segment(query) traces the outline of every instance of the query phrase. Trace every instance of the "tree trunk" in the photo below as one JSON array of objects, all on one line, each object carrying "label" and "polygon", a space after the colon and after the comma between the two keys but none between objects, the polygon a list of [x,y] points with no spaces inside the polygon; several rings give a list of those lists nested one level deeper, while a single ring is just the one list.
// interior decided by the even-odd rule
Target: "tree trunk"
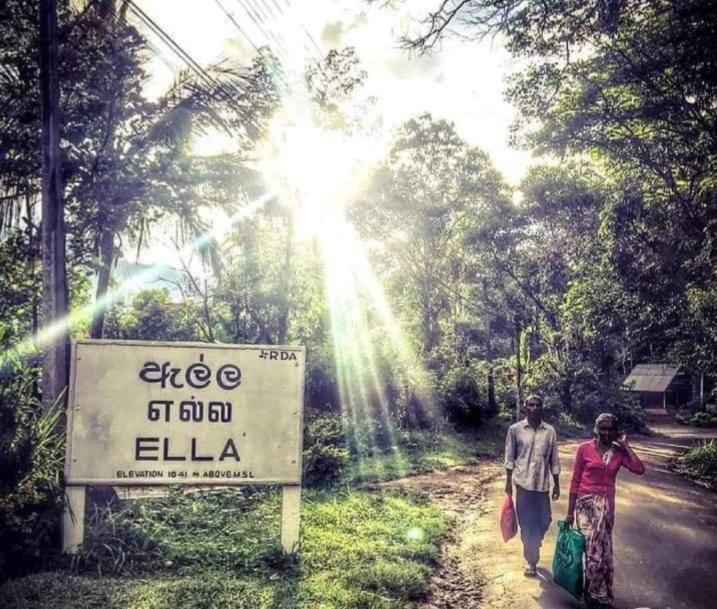
[{"label": "tree trunk", "polygon": [[[487,361],[492,362],[493,353],[492,344],[491,316],[486,313],[484,316],[485,348],[485,357]],[[487,282],[484,278],[482,282],[482,287],[483,301],[488,303],[488,289]]]},{"label": "tree trunk", "polygon": [[488,410],[490,417],[496,414],[498,410],[496,401],[495,396],[495,391],[494,370],[492,364],[489,369],[487,383],[488,381],[487,394]]},{"label": "tree trunk", "polygon": [[521,408],[523,399],[522,380],[521,353],[521,339],[522,329],[520,320],[516,318],[515,322],[516,360],[516,398],[515,419],[516,421],[520,420]]},{"label": "tree trunk", "polygon": [[[34,281],[37,265],[37,232],[34,220],[34,205],[32,199],[32,195],[28,192],[25,199],[27,223],[28,245],[28,272],[34,286]],[[39,300],[37,294],[33,287],[32,293],[31,310],[32,334],[36,342],[39,326]]]},{"label": "tree trunk", "polygon": [[[41,236],[43,272],[43,323],[46,331],[65,320],[68,312],[63,191],[60,148],[59,96],[57,22],[57,0],[40,0],[39,6],[40,26],[39,55],[42,132],[42,225]],[[43,404],[45,410],[53,405],[67,384],[69,376],[69,351],[68,328],[61,326],[62,330],[49,334],[45,346],[42,384]]]},{"label": "tree trunk", "polygon": [[103,331],[105,316],[105,305],[102,301],[108,293],[111,275],[111,271],[114,260],[114,234],[111,230],[106,230],[101,233],[99,246],[101,265],[98,276],[98,280],[95,303],[96,307],[92,321],[90,332],[90,337],[94,339],[101,339],[103,335]]},{"label": "tree trunk", "polygon": [[278,323],[278,343],[282,345],[286,344],[288,331],[289,303],[289,293],[290,289],[292,245],[293,229],[293,222],[291,212],[289,212],[287,223],[287,230],[284,269],[281,285],[280,305],[281,307]]},{"label": "tree trunk", "polygon": [[562,396],[561,403],[562,401],[563,410],[568,413],[572,412],[572,379],[569,377],[563,380],[562,385]]}]

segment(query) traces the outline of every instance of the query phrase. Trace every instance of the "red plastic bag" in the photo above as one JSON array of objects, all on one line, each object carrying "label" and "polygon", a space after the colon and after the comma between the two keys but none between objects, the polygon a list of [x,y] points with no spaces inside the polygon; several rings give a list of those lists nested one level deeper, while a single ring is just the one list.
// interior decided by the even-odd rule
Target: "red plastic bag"
[{"label": "red plastic bag", "polygon": [[518,530],[517,517],[511,495],[506,495],[501,508],[500,519],[500,525],[502,536],[505,543],[516,535]]}]

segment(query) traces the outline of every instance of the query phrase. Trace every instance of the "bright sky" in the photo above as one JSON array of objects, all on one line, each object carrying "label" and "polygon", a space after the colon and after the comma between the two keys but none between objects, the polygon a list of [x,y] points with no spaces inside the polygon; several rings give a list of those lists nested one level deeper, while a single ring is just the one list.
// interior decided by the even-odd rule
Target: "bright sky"
[{"label": "bright sky", "polygon": [[[497,40],[478,42],[449,38],[429,56],[417,57],[400,48],[399,36],[419,27],[419,21],[441,0],[397,0],[397,10],[381,7],[384,2],[369,4],[363,0],[134,0],[138,5],[198,63],[205,66],[224,59],[245,64],[256,54],[255,47],[270,46],[290,73],[303,74],[306,65],[323,57],[332,48],[354,47],[367,74],[366,93],[375,97],[385,127],[391,130],[410,118],[425,112],[454,122],[461,136],[468,142],[485,150],[508,182],[516,187],[526,172],[531,158],[527,152],[513,149],[508,145],[509,128],[515,111],[503,98],[504,80],[513,69],[511,57]],[[148,71],[152,77],[147,95],[158,96],[170,86],[178,71],[187,66],[130,13],[129,18],[148,38],[155,51]],[[139,261],[179,268],[176,249],[168,245],[173,228],[156,226],[153,232],[154,244],[143,252]],[[223,143],[215,136],[198,142],[194,150],[200,154],[215,154]],[[296,168],[299,173],[310,175],[305,162],[318,159],[315,152],[303,157],[303,166]],[[183,262],[197,269],[196,256],[186,255]],[[214,226],[226,224],[226,218],[208,218]],[[228,12],[242,29],[241,33],[224,11]],[[381,151],[374,146],[373,155],[379,159]],[[305,213],[307,220],[316,214]]]},{"label": "bright sky", "polygon": [[[508,146],[509,127],[515,110],[503,100],[504,79],[512,69],[512,60],[499,41],[468,42],[460,39],[449,39],[429,57],[411,57],[397,43],[401,34],[417,27],[417,20],[438,4],[440,0],[414,0],[397,3],[399,10],[380,8],[381,2],[369,5],[362,0],[138,0],[139,6],[182,46],[200,64],[205,65],[224,58],[246,62],[254,53],[252,43],[258,46],[268,45],[297,71],[308,61],[319,57],[318,47],[323,55],[332,48],[354,47],[368,75],[367,90],[378,99],[379,110],[387,125],[396,126],[407,119],[427,111],[438,117],[453,121],[466,141],[485,150],[509,182],[516,185],[525,173],[530,159],[528,152],[513,149]],[[163,44],[154,39],[154,44],[165,60],[154,59],[150,70],[153,76],[150,94],[157,94],[171,84],[173,74],[165,62],[177,70],[183,65]],[[240,32],[223,11],[222,7],[234,17],[244,33]]]}]

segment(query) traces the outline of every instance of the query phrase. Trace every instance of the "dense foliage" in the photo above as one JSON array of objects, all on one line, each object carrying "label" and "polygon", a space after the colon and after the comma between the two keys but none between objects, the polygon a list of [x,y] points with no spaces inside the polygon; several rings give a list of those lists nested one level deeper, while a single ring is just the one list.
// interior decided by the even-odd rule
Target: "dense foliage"
[{"label": "dense foliage", "polygon": [[33,386],[36,381],[34,370],[26,367],[6,365],[0,376],[0,544],[3,550],[0,556],[0,580],[6,576],[20,573],[44,563],[55,554],[59,538],[58,517],[63,504],[62,474],[64,457],[64,437],[55,433],[62,414],[59,405],[43,414],[39,403],[33,396]]},{"label": "dense foliage", "polygon": [[710,440],[693,446],[687,453],[678,458],[674,464],[675,468],[693,478],[713,489],[717,489],[717,440]]},{"label": "dense foliage", "polygon": [[[515,126],[516,141],[540,151],[589,159],[585,172],[592,175],[593,205],[571,216],[585,232],[572,235],[572,246],[594,244],[581,257],[583,269],[577,277],[566,276],[558,295],[564,295],[563,312],[581,325],[572,342],[599,339],[602,345],[590,345],[606,375],[615,362],[621,373],[634,362],[653,361],[681,363],[696,373],[712,373],[716,365],[713,330],[706,316],[714,303],[716,161],[717,129],[717,57],[714,44],[717,22],[714,3],[708,0],[627,2],[613,1],[524,2],[515,0],[473,0],[438,4],[420,33],[405,42],[425,51],[451,30],[483,35],[502,33],[512,54],[521,59],[521,70],[511,77],[507,96],[521,110]],[[548,204],[557,203],[565,212],[587,200],[578,193],[556,188],[546,191]],[[529,206],[535,192],[529,177],[523,189]],[[557,260],[569,264],[569,257],[560,255]],[[583,223],[591,215],[592,227]]]}]

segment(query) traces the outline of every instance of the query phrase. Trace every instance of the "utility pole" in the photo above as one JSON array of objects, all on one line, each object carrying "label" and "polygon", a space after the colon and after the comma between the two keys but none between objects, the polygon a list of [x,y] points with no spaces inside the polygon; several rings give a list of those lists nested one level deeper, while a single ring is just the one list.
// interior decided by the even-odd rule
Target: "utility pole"
[{"label": "utility pole", "polygon": [[[64,210],[60,150],[60,142],[58,52],[57,0],[39,0],[40,31],[39,53],[41,110],[42,192],[42,217],[41,232],[43,275],[42,288],[43,300],[42,305],[43,327],[49,328],[66,317],[68,306],[65,248]],[[45,409],[49,408],[57,399],[67,384],[69,368],[69,349],[68,332],[65,328],[50,339],[45,347],[42,384],[43,404]]]}]

